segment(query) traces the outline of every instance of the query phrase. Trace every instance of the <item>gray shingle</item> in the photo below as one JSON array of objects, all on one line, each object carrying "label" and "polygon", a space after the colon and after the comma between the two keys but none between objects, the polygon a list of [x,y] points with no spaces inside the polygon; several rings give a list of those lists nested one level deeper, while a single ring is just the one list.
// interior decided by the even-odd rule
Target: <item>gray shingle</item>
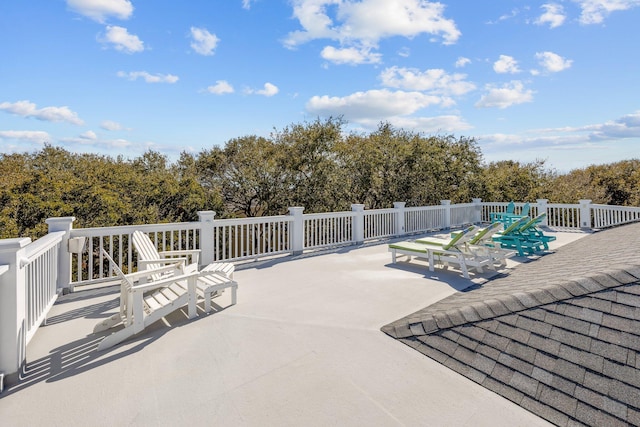
[{"label": "gray shingle", "polygon": [[569,419],[567,415],[547,405],[529,397],[525,396],[521,401],[520,406],[532,412],[537,414],[543,418],[559,426],[567,426]]},{"label": "gray shingle", "polygon": [[525,394],[531,396],[535,397],[537,392],[538,386],[540,382],[531,376],[525,375],[519,372],[515,372],[510,381],[509,385],[519,390]]},{"label": "gray shingle", "polygon": [[578,400],[572,396],[568,395],[550,387],[542,385],[539,395],[539,401],[553,408],[559,409],[563,413],[574,418],[577,407]]}]

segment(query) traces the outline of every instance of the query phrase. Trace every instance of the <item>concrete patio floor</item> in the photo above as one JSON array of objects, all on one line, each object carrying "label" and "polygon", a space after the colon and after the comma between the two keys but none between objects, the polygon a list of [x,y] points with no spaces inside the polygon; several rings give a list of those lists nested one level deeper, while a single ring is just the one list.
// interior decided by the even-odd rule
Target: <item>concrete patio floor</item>
[{"label": "concrete patio floor", "polygon": [[[118,308],[118,287],[80,291],[61,297],[51,311],[47,326],[41,327],[28,347],[28,365],[24,380],[0,393],[0,419],[3,426],[225,425],[282,426],[364,425],[371,426],[423,425],[444,426],[547,426],[546,421],[380,332],[380,327],[437,301],[472,284],[455,270],[429,272],[421,262],[391,264],[391,257],[385,244],[345,248],[331,252],[250,263],[239,267],[234,276],[240,285],[237,305],[229,307],[229,292],[214,300],[216,311],[188,322],[184,312],[176,312],[143,333],[106,352],[99,353],[94,349],[105,334],[91,334],[93,326]],[[551,249],[585,236],[580,233],[558,233]],[[508,262],[508,270],[529,259],[517,258]],[[472,275],[472,281],[485,280],[495,273]]]}]

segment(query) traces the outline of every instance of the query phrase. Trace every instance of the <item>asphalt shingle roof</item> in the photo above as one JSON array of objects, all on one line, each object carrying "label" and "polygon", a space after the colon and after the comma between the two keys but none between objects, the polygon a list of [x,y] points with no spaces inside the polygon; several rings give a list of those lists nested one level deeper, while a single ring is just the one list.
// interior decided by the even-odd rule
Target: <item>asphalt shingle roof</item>
[{"label": "asphalt shingle roof", "polygon": [[556,252],[520,266],[509,274],[480,285],[475,285],[381,328],[384,332],[465,376],[559,426],[589,425],[594,426],[640,425],[640,250],[640,224],[632,224],[596,233],[559,248]]}]

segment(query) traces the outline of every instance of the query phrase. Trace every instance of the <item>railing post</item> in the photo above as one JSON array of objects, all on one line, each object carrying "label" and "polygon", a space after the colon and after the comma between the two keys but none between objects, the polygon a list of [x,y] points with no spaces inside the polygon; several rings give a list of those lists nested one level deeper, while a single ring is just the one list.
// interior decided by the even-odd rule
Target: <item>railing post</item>
[{"label": "railing post", "polygon": [[547,207],[548,199],[538,199],[536,200],[537,206],[537,213],[538,215],[542,214],[546,214],[544,219],[541,223],[541,225],[546,226],[548,225],[548,216]]},{"label": "railing post", "polygon": [[451,225],[451,201],[449,200],[441,200],[441,205],[445,207],[444,218],[444,229],[450,229]]},{"label": "railing post", "polygon": [[49,218],[45,221],[48,225],[48,232],[50,233],[64,231],[65,233],[60,245],[60,251],[58,255],[58,274],[56,288],[59,290],[64,290],[71,291],[70,287],[71,279],[71,254],[69,250],[69,239],[75,217],[60,217],[56,218]]},{"label": "railing post", "polygon": [[405,234],[405,212],[406,202],[394,202],[393,207],[397,210],[396,214],[395,223],[395,236],[401,236]]},{"label": "railing post", "polygon": [[292,255],[299,255],[303,253],[304,247],[304,218],[303,214],[304,210],[304,207],[291,207],[287,210],[289,211],[289,215],[293,216],[294,220],[290,230],[290,236]]},{"label": "railing post", "polygon": [[26,287],[24,270],[20,265],[21,259],[25,257],[25,246],[32,242],[30,238],[0,239],[0,266],[4,265],[8,266],[8,270],[0,275],[0,372],[5,376],[5,381],[12,383],[18,378],[18,374],[24,365],[26,358],[26,298],[25,291]]},{"label": "railing post", "polygon": [[355,212],[355,215],[353,219],[353,239],[356,244],[362,244],[364,241],[364,204],[352,204],[351,207],[353,212]]},{"label": "railing post", "polygon": [[477,224],[482,223],[482,199],[480,198],[472,198],[472,202],[474,205],[475,210],[474,219],[474,223]]},{"label": "railing post", "polygon": [[591,230],[591,204],[592,200],[588,199],[579,200],[579,214],[580,228],[583,229]]},{"label": "railing post", "polygon": [[199,263],[202,265],[207,265],[213,263],[215,259],[214,224],[214,219],[217,212],[211,211],[199,211],[198,216],[200,224],[200,256]]}]

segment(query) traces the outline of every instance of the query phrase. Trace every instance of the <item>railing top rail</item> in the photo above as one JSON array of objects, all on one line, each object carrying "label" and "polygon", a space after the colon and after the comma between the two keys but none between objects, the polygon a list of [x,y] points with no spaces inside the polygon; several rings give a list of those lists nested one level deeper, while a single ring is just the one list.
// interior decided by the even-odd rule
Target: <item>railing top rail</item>
[{"label": "railing top rail", "polygon": [[640,207],[622,206],[605,205],[601,204],[591,204],[591,207],[596,208],[612,210],[621,211],[629,211],[640,212]]},{"label": "railing top rail", "polygon": [[58,232],[50,233],[31,243],[25,247],[24,259],[22,259],[20,263],[22,268],[27,265],[44,253],[62,241],[65,234],[64,230]]},{"label": "railing top rail", "polygon": [[71,229],[71,237],[78,237],[82,236],[91,237],[98,237],[107,234],[129,234],[136,230],[147,231],[160,231],[187,230],[201,227],[201,222],[183,222],[181,223],[167,223],[149,224],[129,225],[123,226],[103,227],[83,228]]},{"label": "railing top rail", "polygon": [[433,210],[442,210],[446,209],[446,205],[433,205],[433,206],[413,207],[411,207],[405,208],[405,211],[410,212],[418,211]]},{"label": "railing top rail", "polygon": [[340,212],[335,212],[319,213],[305,214],[302,216],[306,219],[332,218],[333,217],[351,217],[356,215],[356,213],[352,211],[344,211]]},{"label": "railing top rail", "polygon": [[546,205],[549,208],[580,208],[580,205],[578,204],[552,204],[550,203]]},{"label": "railing top rail", "polygon": [[273,222],[282,222],[280,221],[290,222],[294,220],[293,216],[283,215],[278,216],[253,217],[239,218],[232,218],[215,220],[214,223],[215,226],[223,226],[245,224],[251,224]]},{"label": "railing top rail", "polygon": [[363,211],[364,215],[373,215],[380,214],[393,213],[398,212],[398,209],[392,208],[385,208],[387,209],[383,209],[365,210]]}]

